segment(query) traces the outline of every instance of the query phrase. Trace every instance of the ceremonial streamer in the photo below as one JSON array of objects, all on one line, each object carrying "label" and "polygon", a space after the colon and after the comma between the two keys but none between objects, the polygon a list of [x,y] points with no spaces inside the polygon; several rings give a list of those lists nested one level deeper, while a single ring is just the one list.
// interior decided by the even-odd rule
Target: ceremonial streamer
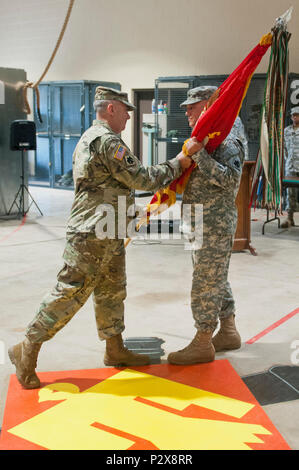
[{"label": "ceremonial streamer", "polygon": [[291,35],[287,30],[287,24],[291,17],[292,9],[289,9],[286,13],[276,20],[276,23],[272,31],[273,38],[265,87],[260,129],[260,149],[257,158],[253,180],[250,206],[265,208],[281,211],[282,198],[283,150],[284,125],[286,105],[287,93],[288,71],[289,67],[288,60],[288,43]]}]

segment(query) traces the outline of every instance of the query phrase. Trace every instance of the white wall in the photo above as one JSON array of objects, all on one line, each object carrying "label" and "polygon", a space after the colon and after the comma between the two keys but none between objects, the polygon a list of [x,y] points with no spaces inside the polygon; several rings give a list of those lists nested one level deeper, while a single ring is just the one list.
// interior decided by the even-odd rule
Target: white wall
[{"label": "white wall", "polygon": [[[118,81],[122,84],[122,89],[130,93],[133,88],[152,88],[157,76],[213,74],[230,73],[256,44],[262,35],[270,31],[275,19],[292,5],[290,0],[107,0],[75,0],[72,15],[62,43],[52,66],[44,80],[74,80],[84,79]],[[0,66],[24,68],[30,81],[37,81],[49,59],[55,45],[67,10],[68,0],[0,0]],[[293,1],[295,9],[289,26],[292,36],[290,43],[290,71],[299,72],[299,8],[298,1]],[[268,53],[257,70],[261,72],[267,71]],[[131,130],[129,125],[123,137],[131,144]]]}]

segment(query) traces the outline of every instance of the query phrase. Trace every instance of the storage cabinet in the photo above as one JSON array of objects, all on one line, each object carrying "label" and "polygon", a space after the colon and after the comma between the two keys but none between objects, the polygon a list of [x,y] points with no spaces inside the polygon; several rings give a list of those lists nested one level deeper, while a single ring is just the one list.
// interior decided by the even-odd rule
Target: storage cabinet
[{"label": "storage cabinet", "polygon": [[54,82],[43,82],[39,85],[40,97],[40,110],[43,123],[40,123],[36,113],[36,102],[35,107],[35,120],[37,131],[37,147],[34,160],[31,165],[30,183],[46,185],[52,187],[73,188],[72,171],[72,155],[78,141],[85,130],[90,127],[95,116],[93,105],[95,90],[97,86],[102,85],[120,90],[122,86],[118,83],[95,81],[64,81]]},{"label": "storage cabinet", "polygon": [[[179,153],[185,140],[190,137],[190,128],[183,108],[180,108],[180,104],[186,99],[188,90],[198,85],[199,76],[190,76],[188,77],[160,77],[155,82],[155,101],[156,105],[154,143],[154,155],[153,164],[164,162],[172,158]],[[161,103],[167,103],[167,114],[160,114],[158,111],[158,105]]]},{"label": "storage cabinet", "polygon": [[[229,75],[204,75],[198,76],[160,77],[155,82],[155,95],[156,103],[162,101],[166,101],[168,106],[167,127],[167,136],[162,138],[159,134],[159,122],[160,116],[156,111],[156,125],[155,144],[156,162],[165,161],[180,151],[181,145],[191,134],[185,114],[185,110],[179,106],[187,97],[188,90],[195,87],[211,85],[219,87]],[[248,142],[248,160],[252,161],[256,161],[259,148],[260,116],[264,98],[264,90],[266,78],[266,74],[254,74],[245,98],[243,102],[239,116],[243,122]],[[291,123],[289,111],[291,107],[299,105],[299,74],[294,73],[290,73],[288,77],[288,95],[286,113],[286,126]],[[163,155],[159,155],[158,142],[162,141],[166,142],[166,150]]]}]

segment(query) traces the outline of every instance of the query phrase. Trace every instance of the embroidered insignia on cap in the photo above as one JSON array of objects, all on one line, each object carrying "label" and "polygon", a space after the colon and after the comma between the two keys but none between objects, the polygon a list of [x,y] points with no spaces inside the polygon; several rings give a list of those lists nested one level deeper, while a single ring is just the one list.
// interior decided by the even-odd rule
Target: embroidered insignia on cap
[{"label": "embroidered insignia on cap", "polygon": [[119,145],[116,152],[115,151],[114,158],[115,158],[121,161],[122,161],[124,156],[126,152],[126,148],[124,147],[125,146]]}]

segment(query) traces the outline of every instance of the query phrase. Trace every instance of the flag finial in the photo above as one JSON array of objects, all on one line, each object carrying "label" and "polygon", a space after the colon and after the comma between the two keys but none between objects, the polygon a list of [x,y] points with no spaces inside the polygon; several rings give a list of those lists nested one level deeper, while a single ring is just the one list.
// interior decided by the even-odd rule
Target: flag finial
[{"label": "flag finial", "polygon": [[286,12],[276,19],[275,26],[275,28],[281,29],[286,31],[287,29],[288,22],[291,20],[293,10],[293,6],[291,6]]}]

